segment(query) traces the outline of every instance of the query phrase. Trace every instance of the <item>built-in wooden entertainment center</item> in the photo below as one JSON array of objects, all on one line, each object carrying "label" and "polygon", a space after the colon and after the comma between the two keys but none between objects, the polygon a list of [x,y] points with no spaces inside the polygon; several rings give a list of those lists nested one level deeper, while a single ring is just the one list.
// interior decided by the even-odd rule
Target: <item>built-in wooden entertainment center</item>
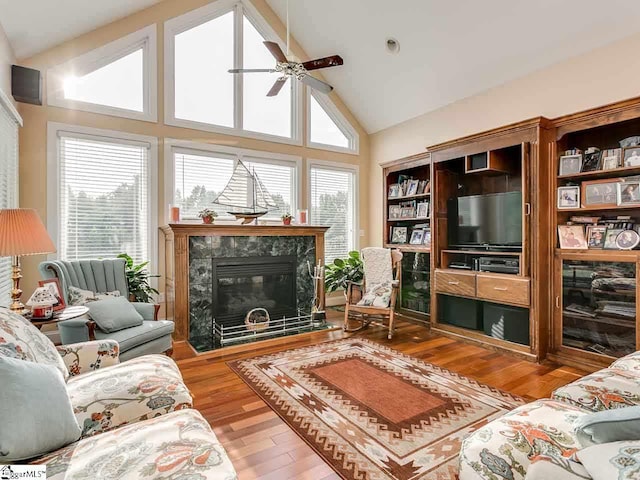
[{"label": "built-in wooden entertainment center", "polygon": [[[640,347],[640,331],[637,314],[640,296],[637,274],[640,260],[640,242],[634,247],[635,232],[640,233],[640,97],[551,120],[540,117],[429,147],[425,153],[387,163],[384,167],[385,219],[384,244],[409,254],[416,251],[428,257],[429,268],[416,269],[414,257],[403,263],[402,287],[414,291],[413,284],[429,284],[424,294],[429,307],[422,313],[399,303],[398,310],[408,319],[428,320],[433,331],[537,361],[547,358],[567,364],[600,367]],[[394,244],[394,226],[426,225],[422,219],[392,219],[390,207],[404,199],[389,198],[390,189],[399,179],[420,178],[430,179],[429,210],[430,245]]]}]

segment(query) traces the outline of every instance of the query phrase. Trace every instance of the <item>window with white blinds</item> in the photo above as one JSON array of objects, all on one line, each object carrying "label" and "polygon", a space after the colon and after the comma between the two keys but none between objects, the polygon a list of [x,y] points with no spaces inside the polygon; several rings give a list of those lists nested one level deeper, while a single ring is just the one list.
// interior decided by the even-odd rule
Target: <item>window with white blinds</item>
[{"label": "window with white blinds", "polygon": [[[18,124],[15,119],[0,101],[0,209],[14,208],[18,207],[17,183],[18,175]],[[4,257],[0,259],[0,306],[8,306],[10,302],[11,278],[11,258]]]},{"label": "window with white blinds", "polygon": [[315,225],[331,226],[325,235],[325,264],[330,264],[335,258],[345,258],[350,250],[356,249],[356,206],[357,184],[356,171],[323,165],[310,165],[310,220]]},{"label": "window with white blinds", "polygon": [[[283,160],[255,155],[250,156],[239,150],[235,153],[229,148],[226,153],[174,147],[173,151],[174,175],[174,189],[173,204],[181,208],[181,219],[196,219],[199,211],[205,208],[215,210],[221,218],[234,218],[228,214],[233,208],[212,203],[225,187],[231,178],[237,161],[241,160],[251,173],[255,173],[271,196],[275,204],[262,219],[279,219],[283,213],[294,213],[297,206],[297,165],[295,161]],[[234,201],[241,205],[250,203],[252,187],[248,184],[233,194]]]},{"label": "window with white blinds", "polygon": [[126,252],[139,262],[151,260],[152,235],[156,234],[152,228],[150,144],[144,142],[58,131],[57,194],[58,209],[57,222],[58,258],[66,260],[76,260],[114,257],[121,253]]}]

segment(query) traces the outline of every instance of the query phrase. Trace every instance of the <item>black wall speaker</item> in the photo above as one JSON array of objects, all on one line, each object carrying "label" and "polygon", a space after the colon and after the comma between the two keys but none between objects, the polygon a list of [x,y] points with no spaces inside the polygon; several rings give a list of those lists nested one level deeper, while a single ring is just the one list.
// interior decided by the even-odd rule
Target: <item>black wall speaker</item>
[{"label": "black wall speaker", "polygon": [[16,101],[26,103],[37,105],[42,105],[42,83],[40,71],[15,65],[12,65],[12,95]]}]

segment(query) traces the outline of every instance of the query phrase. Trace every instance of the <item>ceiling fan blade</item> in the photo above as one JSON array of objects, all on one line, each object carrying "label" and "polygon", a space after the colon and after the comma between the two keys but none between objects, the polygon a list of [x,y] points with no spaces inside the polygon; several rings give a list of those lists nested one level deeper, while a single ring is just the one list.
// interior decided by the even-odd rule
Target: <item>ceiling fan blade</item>
[{"label": "ceiling fan blade", "polygon": [[276,71],[273,69],[229,69],[228,72],[231,73],[272,73]]},{"label": "ceiling fan blade", "polygon": [[306,70],[313,70],[330,67],[343,65],[343,59],[338,55],[331,56],[322,58],[308,61],[302,63]]},{"label": "ceiling fan blade", "polygon": [[275,58],[279,62],[284,63],[288,62],[288,61],[284,53],[278,44],[274,42],[267,41],[262,42]]},{"label": "ceiling fan blade", "polygon": [[333,87],[327,83],[320,80],[310,75],[306,75],[300,79],[301,82],[321,92],[326,94],[330,93],[333,89]]},{"label": "ceiling fan blade", "polygon": [[268,97],[272,97],[277,95],[283,87],[287,81],[287,77],[279,77],[275,82],[267,94]]}]

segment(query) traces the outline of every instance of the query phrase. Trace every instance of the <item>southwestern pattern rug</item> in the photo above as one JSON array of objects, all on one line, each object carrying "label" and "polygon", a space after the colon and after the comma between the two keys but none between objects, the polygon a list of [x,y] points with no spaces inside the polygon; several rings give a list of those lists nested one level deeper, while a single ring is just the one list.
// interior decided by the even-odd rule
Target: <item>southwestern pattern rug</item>
[{"label": "southwestern pattern rug", "polygon": [[229,362],[229,366],[301,437],[342,477],[349,480],[446,480],[457,478],[459,450],[464,436],[525,402],[519,398],[370,341],[361,339],[346,339],[244,360]]}]

